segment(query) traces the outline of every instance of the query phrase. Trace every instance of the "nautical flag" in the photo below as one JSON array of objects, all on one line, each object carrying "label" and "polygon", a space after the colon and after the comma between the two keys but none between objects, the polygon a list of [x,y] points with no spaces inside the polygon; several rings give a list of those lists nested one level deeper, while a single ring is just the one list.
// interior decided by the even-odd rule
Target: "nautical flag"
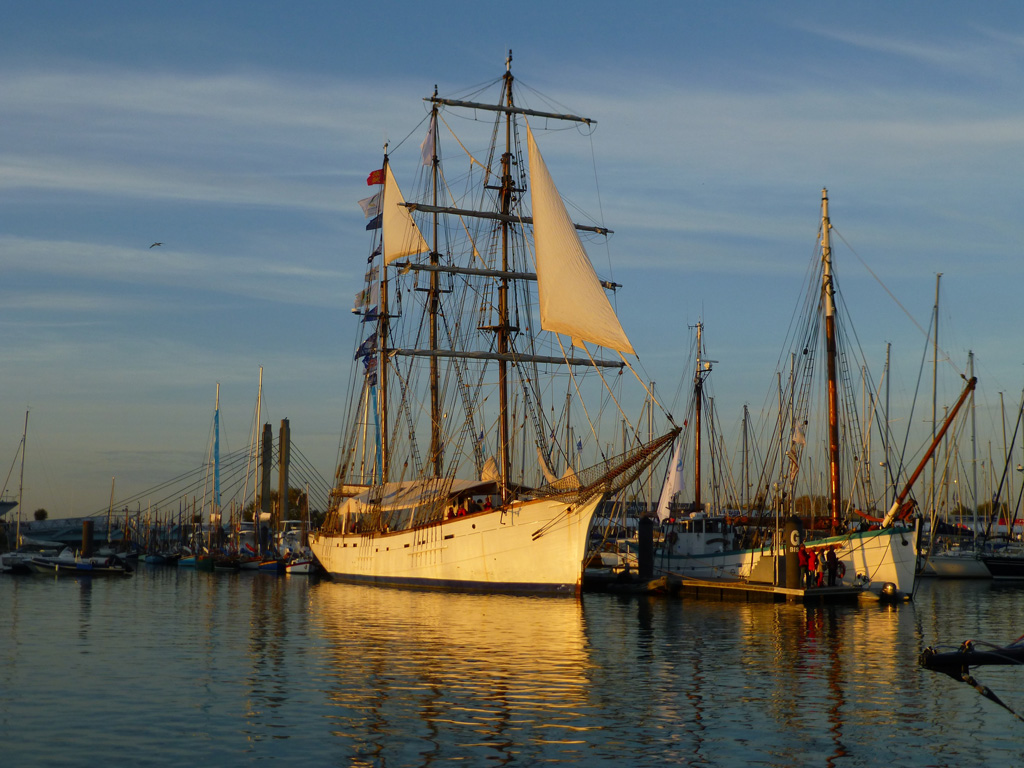
[{"label": "nautical flag", "polygon": [[382,253],[382,244],[378,244],[376,248],[370,255],[367,260],[367,263],[372,263],[374,259]]},{"label": "nautical flag", "polygon": [[377,358],[373,355],[363,357],[364,371],[365,376],[370,386],[375,386],[377,383]]},{"label": "nautical flag", "polygon": [[363,323],[370,322],[378,320],[378,308],[379,307],[375,306],[368,310],[361,321]]},{"label": "nautical flag", "polygon": [[379,192],[369,197],[359,200],[358,203],[364,214],[365,219],[380,213],[380,205],[381,193]]},{"label": "nautical flag", "polygon": [[356,352],[354,360],[361,357],[372,356],[376,351],[376,334],[372,334],[360,345]]},{"label": "nautical flag", "polygon": [[792,437],[792,443],[796,445],[806,445],[806,438],[801,424],[796,424],[794,430]]},{"label": "nautical flag", "polygon": [[426,136],[421,145],[421,149],[422,165],[427,166],[431,165],[434,153],[434,147],[435,123],[434,116],[432,116],[430,126]]},{"label": "nautical flag", "polygon": [[361,312],[362,310],[378,303],[379,299],[379,283],[373,283],[368,287],[355,293],[355,302],[353,308],[353,312]]},{"label": "nautical flag", "polygon": [[383,184],[385,177],[383,169],[379,169],[370,173],[367,178],[367,185],[374,185]]},{"label": "nautical flag", "polygon": [[382,216],[379,212],[366,226],[366,230],[369,231],[379,229],[381,228]]},{"label": "nautical flag", "polygon": [[578,439],[577,444],[577,449],[581,451],[582,449],[582,443],[581,439]]},{"label": "nautical flag", "polygon": [[366,272],[365,277],[366,282],[372,282],[377,280],[379,274],[379,270],[377,266],[373,266],[370,270]]}]

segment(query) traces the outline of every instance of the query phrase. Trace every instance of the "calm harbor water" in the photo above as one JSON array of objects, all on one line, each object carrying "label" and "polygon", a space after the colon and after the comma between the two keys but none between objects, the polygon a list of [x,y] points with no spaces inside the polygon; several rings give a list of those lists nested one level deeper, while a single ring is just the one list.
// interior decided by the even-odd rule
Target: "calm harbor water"
[{"label": "calm harbor water", "polygon": [[[1024,724],[962,683],[918,668],[917,655],[925,645],[955,646],[969,638],[1005,644],[1024,632],[1024,588],[980,583],[926,582],[913,603],[893,606],[865,602],[820,608],[594,595],[571,599],[441,594],[369,588],[259,574],[219,574],[143,566],[129,580],[0,577],[0,764],[7,766],[173,765],[186,762],[225,766],[284,760],[304,766],[558,765],[615,766],[1014,766],[1024,756]],[[985,667],[975,676],[1024,714],[1024,670]]]}]

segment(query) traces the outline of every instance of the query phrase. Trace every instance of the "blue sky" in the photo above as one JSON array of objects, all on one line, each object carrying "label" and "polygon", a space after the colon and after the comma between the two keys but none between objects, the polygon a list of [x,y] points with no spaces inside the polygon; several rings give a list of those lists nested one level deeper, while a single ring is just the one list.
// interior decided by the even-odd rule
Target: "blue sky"
[{"label": "blue sky", "polygon": [[615,232],[607,252],[591,253],[599,272],[624,284],[616,304],[647,374],[670,393],[686,373],[691,324],[703,319],[719,408],[738,417],[745,402],[757,413],[766,395],[815,241],[822,187],[829,188],[833,225],[855,254],[837,244],[837,266],[862,343],[881,368],[887,342],[893,343],[893,395],[912,398],[934,296],[935,274],[942,272],[940,342],[948,358],[939,404],[954,400],[969,348],[976,353],[981,427],[996,439],[999,392],[1013,411],[1024,383],[1024,351],[1018,341],[1024,295],[1020,177],[1024,136],[1024,11],[1015,3],[639,3],[523,3],[518,9],[482,3],[429,3],[100,2],[5,3],[0,36],[0,316],[0,458],[5,477],[30,408],[24,511],[44,507],[57,517],[105,508],[113,476],[123,497],[199,466],[206,454],[216,381],[220,383],[226,447],[245,447],[262,364],[266,420],[290,419],[294,441],[325,476],[333,473],[355,328],[349,310],[364,271],[367,241],[357,200],[366,195],[365,174],[379,165],[384,141],[400,142],[423,119],[423,96],[456,92],[500,76],[508,48],[518,81],[599,122],[593,140],[603,218]]}]

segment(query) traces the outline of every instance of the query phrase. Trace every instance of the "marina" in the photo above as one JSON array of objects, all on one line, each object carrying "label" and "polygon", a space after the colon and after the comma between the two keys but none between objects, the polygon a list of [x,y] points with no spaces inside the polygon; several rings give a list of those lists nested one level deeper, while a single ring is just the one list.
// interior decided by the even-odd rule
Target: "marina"
[{"label": "marina", "polygon": [[0,766],[134,765],[472,766],[1016,768],[1024,751],[1024,393],[1011,329],[1020,325],[1016,150],[1024,13],[941,4],[933,14],[745,2],[727,11],[666,4],[608,15],[577,3],[511,9],[326,7],[301,14],[259,7],[123,9],[104,1],[53,17],[25,3],[3,28],[5,135],[0,263],[4,271],[0,531]]},{"label": "marina", "polygon": [[[820,605],[718,602],[660,597],[585,593],[580,600],[397,590],[310,580],[141,566],[132,579],[58,579],[40,576],[0,578],[1,689],[23,693],[0,697],[5,762],[11,765],[173,764],[200,754],[223,765],[250,762],[315,765],[424,766],[459,760],[482,764],[777,766],[808,765],[889,766],[1013,766],[1021,753],[1020,721],[968,686],[919,666],[924,647],[952,653],[967,638],[1003,645],[1011,641],[1005,622],[1024,595],[1019,587],[990,582],[926,580],[912,603],[885,604],[874,601]],[[1017,712],[1024,710],[1024,688],[1019,667],[982,667],[973,674]]]}]

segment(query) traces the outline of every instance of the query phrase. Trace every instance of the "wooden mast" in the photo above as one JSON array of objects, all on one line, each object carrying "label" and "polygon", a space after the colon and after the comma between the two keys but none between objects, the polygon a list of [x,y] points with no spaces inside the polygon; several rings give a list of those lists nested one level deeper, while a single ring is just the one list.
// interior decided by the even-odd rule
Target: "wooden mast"
[{"label": "wooden mast", "polygon": [[[578,122],[593,126],[597,121],[577,115],[537,110],[515,106],[513,88],[514,77],[511,73],[512,51],[508,52],[501,96],[497,104],[442,98],[436,94],[424,100],[432,102],[434,115],[440,106],[504,113],[505,123],[505,148],[501,158],[501,180],[498,189],[500,209],[496,212],[474,211],[440,205],[436,195],[440,183],[435,139],[435,198],[433,204],[405,203],[408,210],[498,220],[501,226],[501,269],[460,268],[440,264],[435,248],[429,264],[395,263],[396,267],[454,274],[479,275],[496,278],[498,286],[498,315],[496,325],[486,328],[496,334],[496,351],[456,352],[435,347],[429,350],[390,349],[387,354],[490,360],[497,361],[499,378],[498,460],[502,499],[508,500],[511,462],[509,362],[533,362],[584,366],[625,367],[623,362],[538,355],[512,351],[511,335],[519,330],[510,323],[509,288],[513,280],[535,280],[537,275],[512,270],[510,261],[512,228],[532,224],[532,219],[513,212],[520,192],[512,173],[516,161],[514,155],[514,116],[519,115]],[[381,285],[381,342],[379,351],[383,377],[385,356],[383,342],[386,337],[386,284]],[[575,224],[578,230],[610,234],[610,229]],[[439,434],[437,455],[439,460],[443,450]],[[606,288],[617,288],[617,284],[601,281]],[[386,419],[382,410],[381,423],[386,426]],[[381,377],[380,386],[384,391],[385,379]]]},{"label": "wooden mast", "polygon": [[[431,430],[430,457],[435,477],[441,477],[443,472],[443,453],[441,433],[441,412],[439,390],[439,361],[437,356],[431,356],[429,362],[429,385],[431,416]],[[438,269],[430,271],[428,302],[430,323],[429,328],[429,344],[432,351],[438,350],[439,276]],[[438,207],[439,163],[437,152],[437,133],[436,129],[438,108],[436,101],[432,106],[430,125],[432,202],[434,206]],[[435,212],[432,217],[432,243],[430,255],[430,264],[435,267],[439,266],[438,234],[439,216]],[[438,93],[435,86],[435,98]]]},{"label": "wooden mast", "polygon": [[902,491],[896,497],[890,509],[884,518],[882,524],[883,528],[891,526],[897,517],[901,507],[912,487],[931,459],[940,442],[955,419],[958,412],[970,394],[975,390],[977,380],[973,375],[967,382],[958,400],[948,414],[939,430],[933,438],[932,442],[919,463],[917,467],[905,484]]},{"label": "wooden mast", "polygon": [[[515,186],[511,174],[512,129],[513,119],[511,110],[514,105],[512,88],[513,78],[510,69],[512,54],[509,50],[504,78],[504,100],[508,110],[505,114],[505,151],[501,157],[502,175],[500,195],[500,211],[506,217],[510,214]],[[499,464],[502,501],[508,501],[508,484],[510,475],[508,366],[506,360],[498,359],[499,377]],[[508,305],[509,279],[503,275],[499,282],[498,296],[499,300],[497,332],[497,347],[499,355],[507,355],[509,346]],[[509,222],[507,218],[502,220],[501,235],[502,272],[509,272]]]},{"label": "wooden mast", "polygon": [[[380,460],[380,484],[384,485],[388,481],[390,460],[388,437],[388,356],[387,343],[389,331],[388,281],[387,274],[386,251],[383,246],[383,240],[388,234],[382,228],[382,260],[380,282],[380,295],[377,348],[378,362],[377,368],[379,389],[378,398],[381,455]],[[384,166],[384,184],[386,189],[387,181],[387,168],[389,161],[385,143]],[[382,201],[386,193],[382,190]]]},{"label": "wooden mast", "polygon": [[701,430],[703,373],[701,365],[702,323],[698,322],[696,326],[697,336],[696,363],[694,378],[694,395],[695,399],[694,412],[694,490],[693,499],[694,511],[702,510],[701,481]]},{"label": "wooden mast", "polygon": [[825,330],[827,373],[827,396],[829,431],[829,475],[831,528],[834,532],[839,526],[841,500],[839,442],[837,352],[834,288],[831,259],[830,230],[827,189],[822,189],[822,232],[821,241],[823,269],[822,274],[822,293],[825,315]]}]

